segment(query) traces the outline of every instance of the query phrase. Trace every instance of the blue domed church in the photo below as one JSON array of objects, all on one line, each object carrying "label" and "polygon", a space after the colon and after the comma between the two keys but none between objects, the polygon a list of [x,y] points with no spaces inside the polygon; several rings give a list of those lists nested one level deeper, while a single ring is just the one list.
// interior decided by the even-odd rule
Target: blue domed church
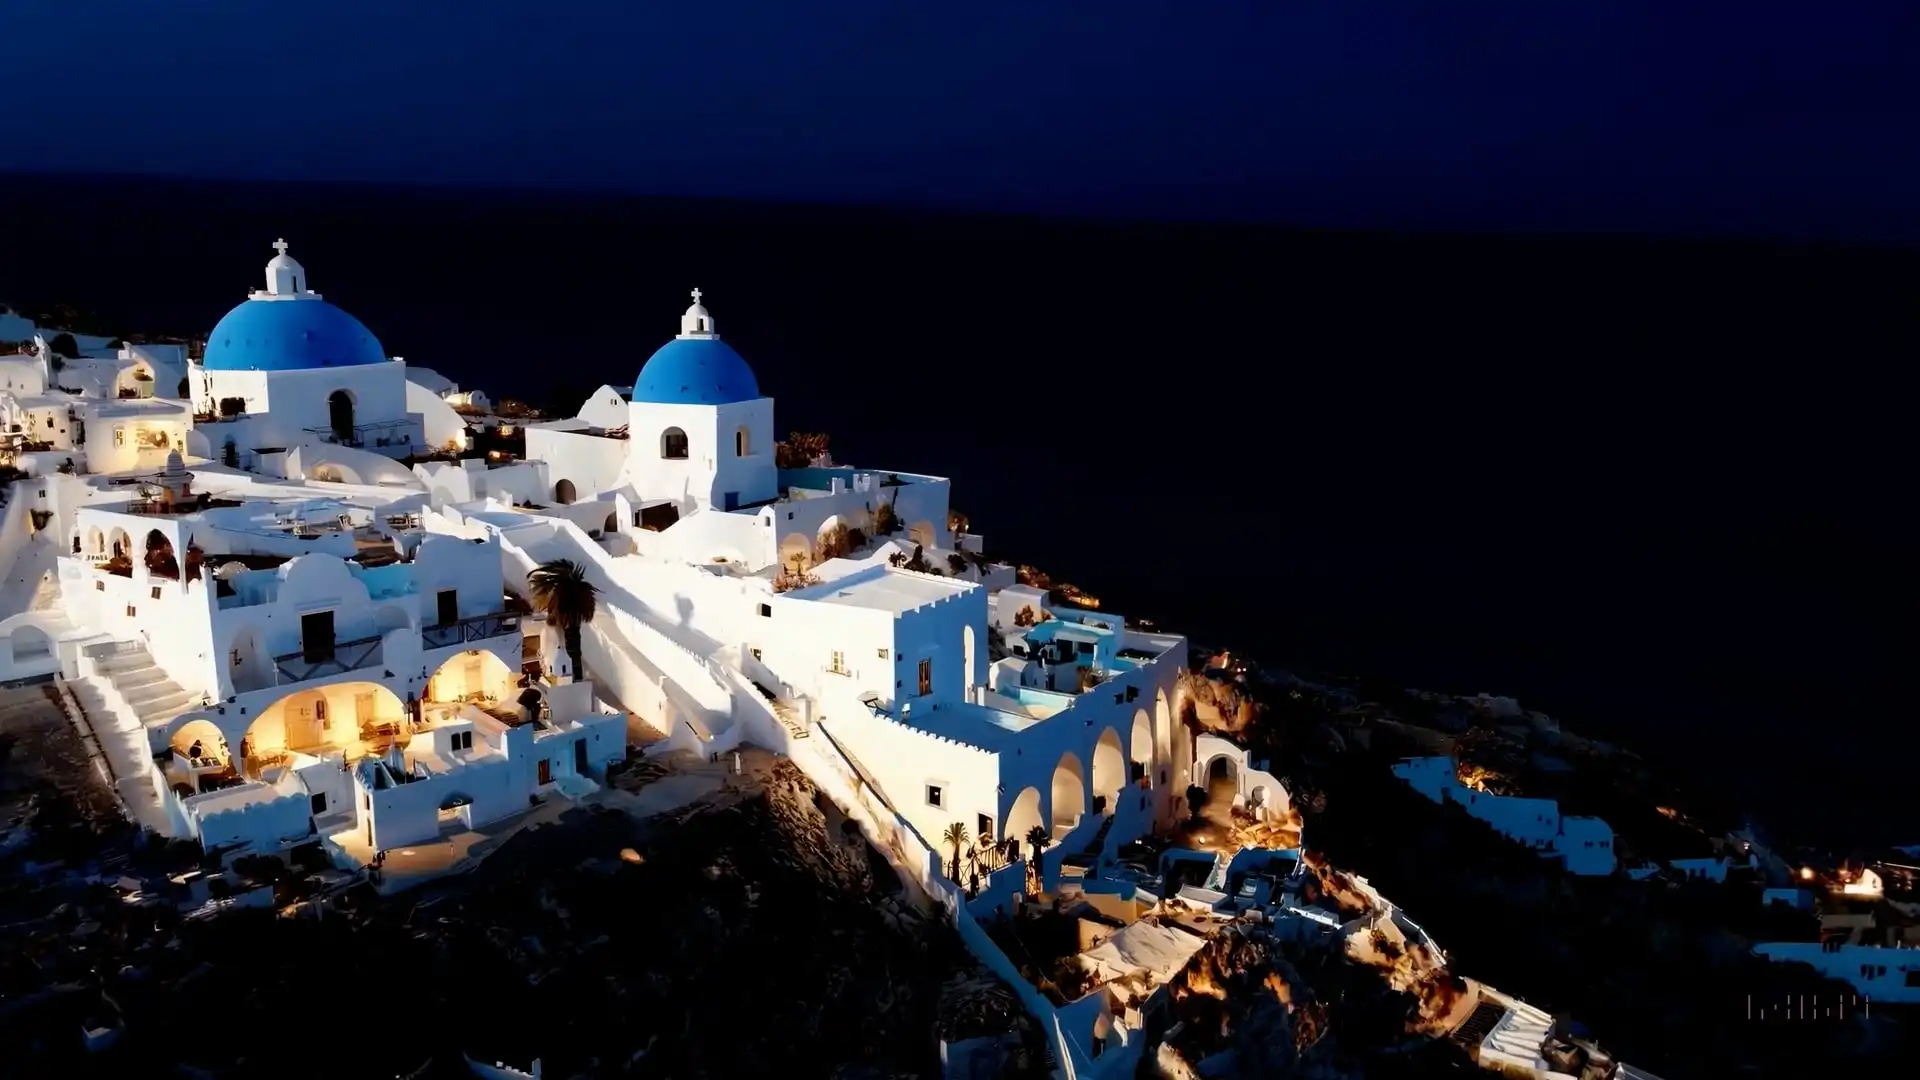
[{"label": "blue domed church", "polygon": [[224,442],[233,441],[240,455],[317,444],[368,451],[394,459],[423,450],[421,416],[408,413],[405,365],[389,359],[377,338],[360,321],[310,289],[304,267],[290,256],[284,239],[274,245],[278,253],[265,265],[266,286],[227,313],[209,334],[203,359],[194,365],[190,383],[201,434],[208,439],[207,456],[221,458]]},{"label": "blue domed church", "polygon": [[697,288],[682,319],[680,334],[656,350],[643,366],[632,389],[629,408],[629,477],[642,499],[661,499],[726,510],[770,500],[778,495],[772,398],[762,397],[755,375],[744,359],[720,337]]}]

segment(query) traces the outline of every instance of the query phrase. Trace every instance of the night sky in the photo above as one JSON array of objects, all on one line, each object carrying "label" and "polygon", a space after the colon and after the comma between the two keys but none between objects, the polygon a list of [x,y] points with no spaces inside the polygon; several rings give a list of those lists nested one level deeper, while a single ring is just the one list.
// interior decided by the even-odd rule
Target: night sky
[{"label": "night sky", "polygon": [[212,177],[609,186],[638,193],[1267,219],[1294,224],[1735,233],[1907,244],[1920,241],[1920,5],[1900,0],[1832,4],[1616,2],[1467,4],[1431,2],[1201,4],[1121,0],[921,5],[879,0],[830,3],[438,0],[258,4],[208,0],[15,0],[0,17],[10,135],[0,141],[0,170],[160,172]]}]

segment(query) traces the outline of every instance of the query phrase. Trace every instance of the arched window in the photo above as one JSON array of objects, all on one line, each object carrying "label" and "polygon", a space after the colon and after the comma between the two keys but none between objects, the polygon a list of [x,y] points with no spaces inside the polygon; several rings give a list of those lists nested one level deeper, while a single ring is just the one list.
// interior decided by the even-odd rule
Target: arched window
[{"label": "arched window", "polygon": [[576,487],[570,479],[562,479],[555,484],[555,502],[560,505],[569,505],[576,501],[577,496]]},{"label": "arched window", "polygon": [[736,432],[735,444],[736,456],[744,458],[751,455],[751,442],[748,427],[742,426]]},{"label": "arched window", "polygon": [[661,433],[661,458],[671,460],[686,460],[689,456],[688,437],[684,431],[677,427],[669,427]]}]

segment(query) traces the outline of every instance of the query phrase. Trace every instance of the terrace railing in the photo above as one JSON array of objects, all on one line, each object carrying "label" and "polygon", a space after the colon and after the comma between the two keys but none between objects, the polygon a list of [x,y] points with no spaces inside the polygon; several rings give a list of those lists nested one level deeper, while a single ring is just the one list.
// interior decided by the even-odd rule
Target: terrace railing
[{"label": "terrace railing", "polygon": [[326,656],[312,656],[304,650],[273,657],[280,683],[299,682],[381,665],[383,659],[382,636],[376,635],[343,642],[336,642]]},{"label": "terrace railing", "polygon": [[421,635],[424,648],[435,648],[483,641],[491,638],[520,633],[520,616],[509,612],[496,612],[422,628]]}]

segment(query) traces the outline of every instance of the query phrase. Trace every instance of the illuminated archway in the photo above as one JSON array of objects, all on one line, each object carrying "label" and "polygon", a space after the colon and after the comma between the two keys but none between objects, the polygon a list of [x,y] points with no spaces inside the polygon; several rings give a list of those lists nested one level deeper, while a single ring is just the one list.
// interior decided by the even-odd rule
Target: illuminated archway
[{"label": "illuminated archway", "polygon": [[[201,717],[186,721],[173,731],[169,739],[170,748],[182,758],[198,758],[202,760],[227,761],[231,751],[220,728],[209,719]],[[197,755],[193,752],[197,746],[200,751]]]},{"label": "illuminated archway", "polygon": [[789,571],[803,571],[811,568],[813,561],[812,547],[805,535],[800,533],[789,533],[782,539],[779,550],[780,563],[782,568]]},{"label": "illuminated archway", "polygon": [[126,530],[116,526],[111,529],[108,535],[108,552],[112,557],[133,559],[133,546],[130,536]]},{"label": "illuminated archway", "polygon": [[397,695],[379,682],[337,683],[289,694],[261,712],[248,726],[239,749],[241,770],[251,778],[261,778],[270,770],[290,764],[295,753],[316,756],[338,751],[349,761],[385,752],[390,744],[410,737],[406,706]]},{"label": "illuminated archway", "polygon": [[[1154,721],[1154,740],[1160,769],[1164,771],[1177,765],[1173,744],[1173,715],[1165,688],[1156,690]],[[1167,783],[1168,777],[1158,777],[1156,783]]]},{"label": "illuminated archway", "polygon": [[823,562],[835,558],[843,557],[850,554],[852,548],[850,528],[840,515],[830,515],[821,525],[817,531],[816,540],[818,559]]},{"label": "illuminated archway", "polygon": [[504,661],[491,650],[470,649],[448,658],[429,678],[424,701],[436,704],[476,704],[485,707],[514,706],[517,677]]},{"label": "illuminated archway", "polygon": [[1147,710],[1143,708],[1137,710],[1133,721],[1130,742],[1130,758],[1134,768],[1133,777],[1146,776],[1153,772],[1156,760],[1156,755],[1151,718]]},{"label": "illuminated archway", "polygon": [[1024,845],[1027,834],[1034,828],[1043,826],[1041,793],[1036,787],[1030,786],[1023,789],[1015,798],[1005,817],[1001,840],[1014,841]]},{"label": "illuminated archway", "polygon": [[921,520],[916,522],[909,527],[908,532],[909,539],[915,544],[930,549],[935,546],[935,530],[932,521]]},{"label": "illuminated archway", "polygon": [[1070,751],[1063,754],[1056,765],[1051,782],[1051,826],[1056,836],[1070,830],[1087,811],[1086,779],[1084,770],[1078,757]]},{"label": "illuminated archway", "polygon": [[1107,809],[1110,813],[1115,809],[1119,795],[1127,781],[1126,759],[1119,736],[1115,729],[1108,727],[1101,732],[1093,752],[1092,792],[1094,796],[1105,796],[1107,800]]}]

